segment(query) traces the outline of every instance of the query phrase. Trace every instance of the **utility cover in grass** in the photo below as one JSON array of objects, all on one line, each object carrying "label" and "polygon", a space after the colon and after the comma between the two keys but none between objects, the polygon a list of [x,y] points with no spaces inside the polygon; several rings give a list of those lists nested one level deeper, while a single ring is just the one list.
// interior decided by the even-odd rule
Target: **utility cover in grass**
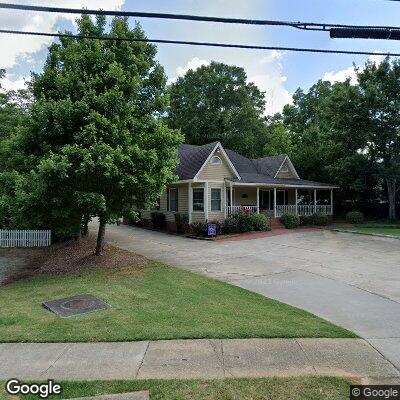
[{"label": "utility cover in grass", "polygon": [[53,312],[59,316],[63,318],[85,314],[110,308],[110,306],[106,303],[89,294],[85,294],[61,299],[48,301],[43,303],[43,306],[47,309]]}]

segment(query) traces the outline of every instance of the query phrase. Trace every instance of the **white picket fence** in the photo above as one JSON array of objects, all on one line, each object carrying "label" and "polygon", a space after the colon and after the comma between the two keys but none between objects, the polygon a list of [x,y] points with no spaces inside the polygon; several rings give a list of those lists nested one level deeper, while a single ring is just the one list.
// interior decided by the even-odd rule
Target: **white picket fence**
[{"label": "white picket fence", "polygon": [[49,246],[51,243],[51,230],[0,230],[0,248],[23,247],[36,247]]}]

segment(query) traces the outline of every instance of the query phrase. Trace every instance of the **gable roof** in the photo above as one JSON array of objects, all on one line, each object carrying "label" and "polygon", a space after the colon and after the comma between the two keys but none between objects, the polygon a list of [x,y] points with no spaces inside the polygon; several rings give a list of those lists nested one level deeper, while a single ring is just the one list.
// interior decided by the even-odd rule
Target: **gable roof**
[{"label": "gable roof", "polygon": [[[288,156],[284,154],[256,159],[249,159],[229,149],[224,150],[222,146],[219,142],[215,142],[200,146],[187,144],[179,145],[179,156],[180,162],[176,172],[180,180],[187,180],[194,179],[199,173],[216,148],[219,147],[225,153],[227,160],[237,177],[230,179],[235,182],[248,183],[255,183],[308,186],[333,187],[332,185],[318,182],[303,180],[299,179],[297,173]],[[296,178],[289,179],[275,178],[286,159],[289,163],[290,167],[293,167]]]}]

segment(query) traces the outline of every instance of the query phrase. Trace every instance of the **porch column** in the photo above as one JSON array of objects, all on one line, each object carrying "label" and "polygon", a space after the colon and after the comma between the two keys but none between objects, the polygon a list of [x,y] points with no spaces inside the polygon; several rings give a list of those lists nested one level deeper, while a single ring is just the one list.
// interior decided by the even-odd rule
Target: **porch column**
[{"label": "porch column", "polygon": [[[230,204],[231,208],[234,204],[233,193],[233,185],[231,181],[230,186]],[[232,212],[232,207],[231,209]]]},{"label": "porch column", "polygon": [[227,193],[226,195],[227,190],[226,186],[226,182],[224,180],[223,189],[223,197],[224,213],[224,219],[228,218],[227,217],[227,205],[228,207],[227,198]]},{"label": "porch column", "polygon": [[295,192],[295,211],[297,215],[298,213],[298,190],[296,187]]},{"label": "porch column", "polygon": [[259,189],[259,187],[257,187],[257,204],[256,202],[257,206],[257,214],[259,214],[259,192],[260,194]]},{"label": "porch column", "polygon": [[277,191],[275,187],[274,189],[274,204],[273,202],[274,208],[274,218],[276,218],[276,205],[277,195]]},{"label": "porch column", "polygon": [[316,213],[317,197],[317,191],[318,190],[314,189],[314,213]]},{"label": "porch column", "polygon": [[204,200],[205,218],[206,222],[208,222],[209,217],[209,213],[208,200],[209,196],[208,181],[205,182],[204,195]]},{"label": "porch column", "polygon": [[189,182],[188,187],[188,214],[189,224],[193,223],[192,222],[192,215],[193,209],[192,211],[193,205],[193,199],[192,184],[193,183]]},{"label": "porch column", "polygon": [[333,215],[333,189],[331,189],[331,215]]}]

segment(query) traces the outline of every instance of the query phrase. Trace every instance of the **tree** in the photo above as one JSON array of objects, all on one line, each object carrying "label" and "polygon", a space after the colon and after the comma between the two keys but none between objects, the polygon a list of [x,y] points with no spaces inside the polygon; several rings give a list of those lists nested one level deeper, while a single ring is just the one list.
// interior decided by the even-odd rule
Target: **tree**
[{"label": "tree", "polygon": [[[80,38],[61,38],[59,43],[51,45],[43,72],[32,76],[32,86],[34,98],[29,128],[20,137],[17,145],[29,159],[26,171],[31,185],[22,189],[21,212],[30,217],[37,226],[53,226],[60,236],[70,236],[79,231],[82,222],[93,216],[100,218],[96,250],[96,254],[101,254],[104,245],[106,224],[121,216],[122,211],[127,205],[144,206],[155,201],[167,183],[173,179],[177,161],[177,146],[183,140],[179,132],[168,128],[161,118],[167,108],[166,79],[163,68],[155,61],[156,47],[145,42],[134,42],[91,40]],[[106,34],[106,19],[98,16],[95,23],[87,16],[82,16],[78,21],[78,34],[135,38],[146,38],[139,25],[130,30],[127,19],[116,18],[112,20],[110,32]]]},{"label": "tree", "polygon": [[358,85],[361,101],[361,106],[366,112],[366,126],[367,140],[363,152],[377,165],[377,174],[386,184],[389,206],[389,219],[396,220],[396,197],[400,189],[400,60],[391,61],[387,58],[378,65],[372,62],[368,62],[363,69],[357,71]]},{"label": "tree", "polygon": [[246,74],[243,68],[228,65],[221,63],[213,62],[209,65],[200,67],[196,70],[189,70],[185,76],[179,78],[169,87],[170,99],[170,105],[168,117],[168,122],[171,128],[179,128],[185,136],[187,143],[200,145],[219,140],[223,145],[244,155],[252,157],[261,156],[262,150],[257,145],[260,136],[263,136],[265,127],[263,121],[263,115],[265,108],[264,94],[252,83],[248,83]]},{"label": "tree", "polygon": [[283,123],[287,129],[292,145],[290,155],[296,166],[301,176],[312,180],[335,183],[341,186],[340,196],[342,200],[350,201],[360,204],[376,201],[377,195],[376,191],[377,181],[374,177],[375,169],[374,163],[362,152],[367,140],[366,127],[367,113],[361,103],[357,86],[351,85],[349,81],[332,84],[326,81],[319,81],[306,92],[300,89],[296,91],[293,97],[293,105],[286,105],[283,112]]}]

